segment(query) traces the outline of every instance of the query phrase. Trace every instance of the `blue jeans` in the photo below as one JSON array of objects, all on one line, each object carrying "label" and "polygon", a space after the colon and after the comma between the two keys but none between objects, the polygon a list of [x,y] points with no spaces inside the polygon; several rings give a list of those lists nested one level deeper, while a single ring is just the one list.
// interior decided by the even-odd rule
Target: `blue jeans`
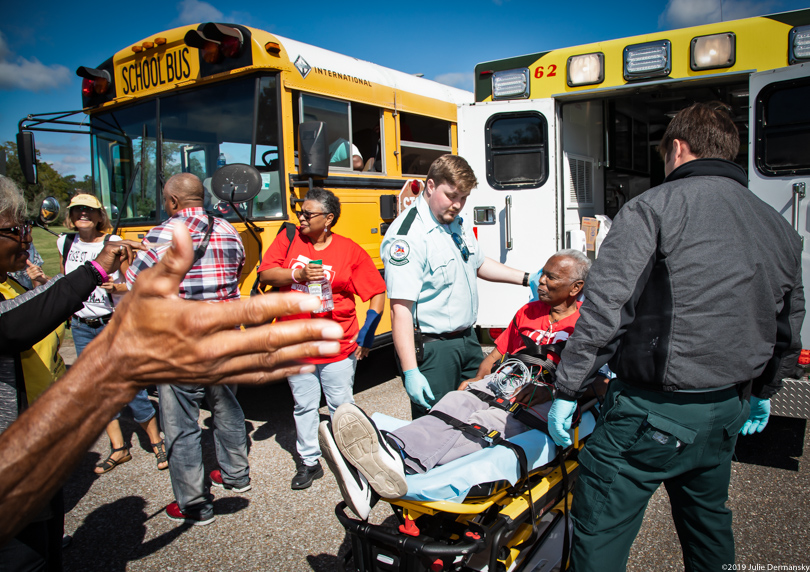
[{"label": "blue jeans", "polygon": [[[77,356],[81,354],[89,343],[104,330],[105,325],[101,325],[97,327],[92,327],[79,321],[76,317],[71,317],[71,329]],[[144,388],[137,393],[133,399],[128,405],[133,413],[133,417],[138,424],[143,424],[152,419],[155,415],[155,410]],[[115,417],[116,420],[120,415],[119,413]]]},{"label": "blue jeans", "polygon": [[336,362],[324,364],[315,364],[316,371],[309,374],[299,374],[287,377],[295,401],[294,416],[297,433],[296,449],[304,465],[312,466],[316,464],[321,455],[318,441],[319,409],[322,389],[326,397],[327,405],[331,416],[339,405],[346,403],[353,403],[353,384],[356,365],[356,359],[353,353],[346,359]]},{"label": "blue jeans", "polygon": [[161,423],[164,432],[173,491],[180,508],[184,513],[204,518],[213,514],[213,498],[206,485],[201,446],[201,431],[198,421],[201,402],[204,396],[212,412],[215,451],[224,482],[239,488],[250,482],[247,452],[247,439],[244,414],[233,392],[228,386],[220,385],[206,387],[197,385],[159,385]]}]

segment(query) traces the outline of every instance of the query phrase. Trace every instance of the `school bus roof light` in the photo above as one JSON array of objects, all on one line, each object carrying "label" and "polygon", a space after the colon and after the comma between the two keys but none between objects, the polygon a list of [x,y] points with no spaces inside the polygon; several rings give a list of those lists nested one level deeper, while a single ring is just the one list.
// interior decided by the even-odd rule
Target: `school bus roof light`
[{"label": "school bus roof light", "polygon": [[723,33],[692,38],[690,52],[690,66],[693,71],[697,71],[724,68],[733,66],[736,60],[736,38],[734,33]]},{"label": "school bus roof light", "polygon": [[265,45],[265,49],[268,54],[275,56],[279,56],[281,48],[279,43],[275,42],[267,42]]},{"label": "school bus roof light", "polygon": [[600,52],[598,53],[585,54],[569,57],[567,64],[567,82],[570,87],[598,84],[604,82],[604,54]]},{"label": "school bus roof light", "polygon": [[793,27],[789,35],[789,64],[795,64],[810,61],[810,25]]},{"label": "school bus roof light", "polygon": [[529,71],[527,67],[522,69],[508,70],[495,72],[492,76],[492,89],[493,99],[506,99],[529,98]]},{"label": "school bus roof light", "polygon": [[660,40],[641,44],[637,44],[625,47],[623,56],[624,64],[624,77],[626,81],[645,79],[669,75],[671,71],[671,44],[669,40]]},{"label": "school bus roof light", "polygon": [[224,58],[237,58],[241,55],[244,42],[242,32],[238,29],[220,24],[210,22],[202,25],[202,30],[189,30],[184,37],[184,44],[202,51],[204,61],[208,63],[217,63]]},{"label": "school bus roof light", "polygon": [[104,95],[109,90],[111,79],[110,75],[108,71],[80,66],[76,71],[76,75],[83,78],[82,87],[82,92],[83,96],[88,97],[94,94]]}]

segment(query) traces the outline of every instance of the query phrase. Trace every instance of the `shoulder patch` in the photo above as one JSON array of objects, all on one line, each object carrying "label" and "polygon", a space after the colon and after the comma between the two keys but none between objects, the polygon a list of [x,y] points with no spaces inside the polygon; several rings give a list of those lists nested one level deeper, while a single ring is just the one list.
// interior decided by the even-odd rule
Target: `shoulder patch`
[{"label": "shoulder patch", "polygon": [[406,240],[402,239],[396,239],[391,245],[389,252],[389,263],[396,265],[403,265],[408,263],[408,257],[410,250],[410,248]]}]

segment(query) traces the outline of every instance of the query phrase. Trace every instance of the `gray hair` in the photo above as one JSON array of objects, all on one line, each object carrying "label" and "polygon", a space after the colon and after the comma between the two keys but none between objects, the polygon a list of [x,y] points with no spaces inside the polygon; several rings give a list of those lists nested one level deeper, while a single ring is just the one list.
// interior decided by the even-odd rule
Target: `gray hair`
[{"label": "gray hair", "polygon": [[322,206],[326,214],[333,214],[334,218],[332,224],[332,228],[336,225],[341,213],[341,208],[340,201],[334,193],[326,189],[319,187],[315,187],[307,192],[304,198],[305,201],[312,200],[320,203]]},{"label": "gray hair", "polygon": [[592,262],[583,252],[575,249],[564,249],[555,253],[554,256],[559,257],[565,257],[571,259],[574,263],[575,281],[580,280],[585,281],[588,275]]},{"label": "gray hair", "polygon": [[13,180],[4,176],[0,176],[0,217],[7,218],[11,222],[16,222],[24,220],[27,214],[27,206],[22,192]]}]

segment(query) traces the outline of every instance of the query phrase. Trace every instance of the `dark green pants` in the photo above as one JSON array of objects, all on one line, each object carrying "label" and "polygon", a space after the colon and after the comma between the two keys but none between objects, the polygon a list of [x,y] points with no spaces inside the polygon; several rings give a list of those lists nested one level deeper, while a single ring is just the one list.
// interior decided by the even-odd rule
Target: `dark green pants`
[{"label": "dark green pants", "polygon": [[611,382],[599,420],[579,457],[581,468],[575,490],[572,511],[574,535],[570,570],[578,572],[625,570],[631,546],[640,528],[648,501],[662,482],[670,497],[672,513],[683,551],[685,570],[720,572],[722,565],[735,563],[731,511],[726,507],[732,456],[738,433],[748,416],[749,404],[739,396],[736,388],[707,393],[668,393],[647,391],[632,387],[616,379]]},{"label": "dark green pants", "polygon": [[[432,406],[450,391],[456,390],[462,381],[474,377],[483,358],[483,353],[475,333],[471,328],[469,335],[455,339],[431,341],[424,344],[424,360],[418,367],[420,372],[426,377],[434,396],[434,400],[427,402]],[[411,402],[411,410],[413,419],[426,415],[428,410]]]}]

